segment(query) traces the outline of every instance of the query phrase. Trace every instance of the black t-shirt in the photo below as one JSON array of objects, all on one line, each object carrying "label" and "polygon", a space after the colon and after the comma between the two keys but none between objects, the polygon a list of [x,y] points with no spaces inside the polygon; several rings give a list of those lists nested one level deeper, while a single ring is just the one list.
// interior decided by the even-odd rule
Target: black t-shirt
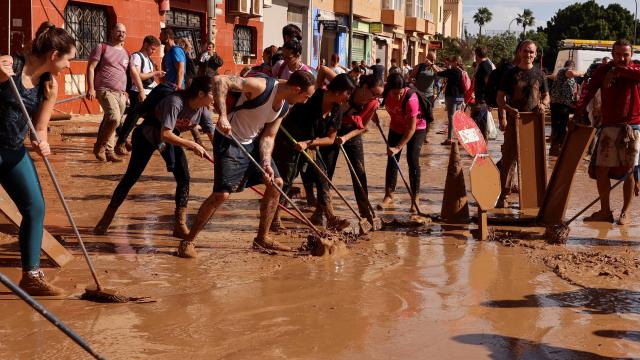
[{"label": "black t-shirt", "polygon": [[378,78],[383,78],[384,76],[384,66],[379,64],[375,64],[377,65],[372,65],[370,68],[375,76]]},{"label": "black t-shirt", "polygon": [[505,92],[508,104],[519,111],[526,112],[532,111],[537,107],[545,93],[549,93],[546,78],[542,72],[536,67],[529,69],[522,69],[519,67],[515,67],[507,71],[503,76],[499,90]]},{"label": "black t-shirt", "polygon": [[489,76],[493,69],[491,62],[489,60],[485,60],[478,64],[474,78],[474,93],[476,102],[481,103],[485,101],[485,94],[486,84]]},{"label": "black t-shirt", "polygon": [[437,73],[437,76],[446,78],[447,82],[445,92],[445,97],[464,98],[464,90],[463,85],[462,74],[461,70],[455,68],[451,68]]},{"label": "black t-shirt", "polygon": [[[342,117],[339,104],[335,104],[329,114],[323,118],[322,109],[322,102],[326,91],[322,89],[317,89],[314,93],[305,103],[297,104],[293,107],[287,116],[283,120],[281,125],[298,141],[304,141],[327,136],[331,129],[339,130]],[[286,142],[291,143],[287,138]]]}]

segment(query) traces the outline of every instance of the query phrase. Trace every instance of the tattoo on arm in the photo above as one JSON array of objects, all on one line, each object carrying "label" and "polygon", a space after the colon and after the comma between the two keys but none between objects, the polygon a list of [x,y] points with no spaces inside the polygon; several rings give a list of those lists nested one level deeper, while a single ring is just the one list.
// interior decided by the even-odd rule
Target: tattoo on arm
[{"label": "tattoo on arm", "polygon": [[260,149],[261,160],[264,165],[265,162],[269,163],[271,162],[271,158],[272,152],[274,145],[274,138],[270,136],[263,136],[260,142]]}]

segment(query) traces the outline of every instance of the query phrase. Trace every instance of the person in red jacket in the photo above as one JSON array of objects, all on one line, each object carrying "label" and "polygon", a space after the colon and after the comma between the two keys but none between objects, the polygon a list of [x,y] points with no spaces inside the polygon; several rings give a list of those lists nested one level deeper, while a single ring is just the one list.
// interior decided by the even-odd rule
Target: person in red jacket
[{"label": "person in red jacket", "polygon": [[[609,203],[610,191],[610,182],[609,175],[612,168],[622,169],[628,174],[637,166],[640,147],[640,65],[632,63],[632,44],[627,40],[622,39],[615,42],[612,49],[613,61],[597,68],[588,86],[586,95],[582,97],[577,105],[575,117],[581,119],[587,105],[599,90],[601,91],[602,105],[602,124],[598,132],[598,141],[595,152],[595,172],[598,191],[600,197],[601,209],[584,219],[584,221],[594,221],[615,222]],[[633,176],[628,176],[624,183],[623,191],[624,201],[618,223],[623,226],[628,220],[628,211],[632,198],[636,180]]]}]

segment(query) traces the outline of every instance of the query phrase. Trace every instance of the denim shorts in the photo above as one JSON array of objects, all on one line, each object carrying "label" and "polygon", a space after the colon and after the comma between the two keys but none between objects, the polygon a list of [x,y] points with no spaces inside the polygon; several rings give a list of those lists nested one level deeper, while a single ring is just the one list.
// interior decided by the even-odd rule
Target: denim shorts
[{"label": "denim shorts", "polygon": [[[262,173],[251,161],[238,146],[234,141],[216,131],[214,137],[214,145],[213,149],[215,165],[214,166],[214,181],[213,192],[225,192],[229,193],[242,191],[245,188],[264,183],[264,178]],[[255,159],[260,163],[259,146],[259,137],[253,143],[246,145],[242,145],[251,155]],[[275,174],[275,178],[279,178],[280,176],[275,163],[272,158],[271,166]]]}]

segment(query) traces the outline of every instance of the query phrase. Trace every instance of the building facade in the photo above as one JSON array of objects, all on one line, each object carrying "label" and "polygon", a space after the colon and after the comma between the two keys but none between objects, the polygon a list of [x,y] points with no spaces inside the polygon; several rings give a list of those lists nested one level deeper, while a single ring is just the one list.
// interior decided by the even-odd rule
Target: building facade
[{"label": "building facade", "polygon": [[443,28],[442,33],[446,36],[457,38],[461,38],[463,34],[462,23],[462,0],[444,0],[444,15]]},{"label": "building facade", "polygon": [[311,59],[310,46],[312,40],[311,27],[311,10],[309,0],[271,0],[271,2],[265,2],[264,6],[263,19],[264,27],[270,31],[264,32],[262,47],[263,49],[272,45],[280,47],[283,43],[281,30],[284,25],[289,24],[296,24],[303,32],[303,47],[302,60],[305,64],[309,64]]},{"label": "building facade", "polygon": [[[28,44],[42,22],[49,21],[68,30],[77,42],[77,56],[71,63],[70,69],[62,72],[58,78],[59,87],[58,100],[74,97],[86,92],[86,74],[87,59],[92,48],[109,39],[110,30],[116,22],[123,23],[127,28],[126,49],[131,53],[139,49],[146,34],[158,37],[162,27],[172,28],[177,36],[189,38],[194,46],[194,57],[206,48],[210,16],[207,12],[207,0],[60,0],[40,1],[6,0],[8,6],[0,12],[0,52],[5,54],[17,51],[21,42]],[[263,27],[261,18],[263,9],[262,1],[230,0],[217,6],[223,13],[215,18],[215,28],[216,50],[225,62],[219,73],[237,73],[244,67],[260,61]],[[78,114],[97,113],[101,111],[98,102],[80,99],[57,105],[56,110]],[[161,64],[162,50],[151,59],[157,67]]]}]

